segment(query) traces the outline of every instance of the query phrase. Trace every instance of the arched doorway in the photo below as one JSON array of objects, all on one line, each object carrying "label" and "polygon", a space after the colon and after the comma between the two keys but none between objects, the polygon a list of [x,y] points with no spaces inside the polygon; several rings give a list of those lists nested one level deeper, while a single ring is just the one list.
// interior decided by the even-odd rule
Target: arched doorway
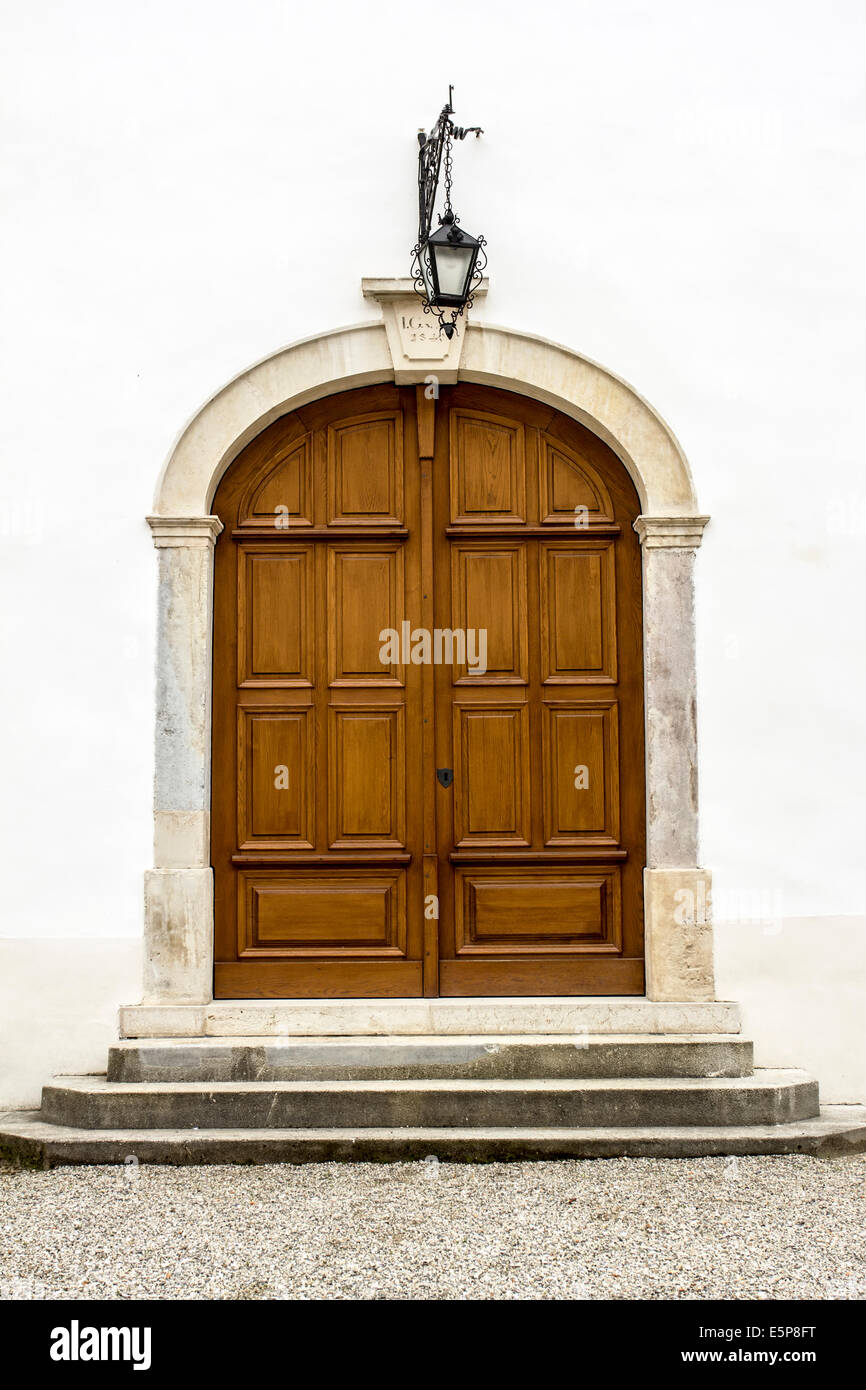
[{"label": "arched doorway", "polygon": [[[280,1001],[268,1014],[258,1005],[250,1017],[242,1001],[214,1001],[214,876],[211,851],[212,576],[215,542],[225,528],[211,509],[220,481],[245,448],[274,422],[336,393],[373,385],[421,386],[420,401],[428,384],[491,386],[557,411],[609,447],[633,481],[642,509],[634,525],[641,544],[646,802],[646,859],[643,912],[646,1008],[633,999],[627,1027],[641,1031],[696,1030],[692,1003],[705,1003],[711,1028],[730,1006],[715,1003],[712,925],[708,910],[711,872],[699,864],[697,771],[694,566],[707,518],[701,514],[687,460],[673,433],[649,403],[617,375],[572,350],[514,329],[469,322],[440,361],[426,342],[415,342],[409,282],[363,282],[384,317],[293,343],[241,372],[202,405],[179,435],[160,473],[150,525],[158,557],[157,689],[154,795],[154,867],[145,874],[143,1001],[121,1010],[124,1035],[189,1036],[212,1030],[310,1032],[309,1012]],[[571,996],[560,1004],[515,998],[509,1008],[491,1004],[502,1027],[525,1031],[531,1022],[571,1030],[624,1016],[613,1005]],[[349,1020],[342,999],[328,1010],[327,1027],[358,1032],[376,1032],[410,1024],[399,1000],[356,1009]],[[435,1031],[436,1021],[418,999],[411,1026]],[[470,999],[461,1019],[475,1027],[480,1013]],[[442,1001],[450,1018],[460,1000]],[[430,410],[423,433],[429,450]]]},{"label": "arched doorway", "polygon": [[634,483],[613,451],[580,422],[535,399],[472,383],[430,389],[384,384],[327,396],[280,416],[245,446],[222,478],[210,509],[223,525],[215,556],[212,799],[216,998],[374,997],[643,994],[645,781],[640,543],[632,526],[642,509]]}]

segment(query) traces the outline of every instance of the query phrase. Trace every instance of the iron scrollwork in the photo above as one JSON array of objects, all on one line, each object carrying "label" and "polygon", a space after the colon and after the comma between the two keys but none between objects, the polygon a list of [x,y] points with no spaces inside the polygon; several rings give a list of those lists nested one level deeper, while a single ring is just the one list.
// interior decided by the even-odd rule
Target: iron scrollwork
[{"label": "iron scrollwork", "polygon": [[466,298],[459,308],[452,309],[450,318],[446,318],[443,307],[429,303],[428,288],[432,281],[428,243],[431,232],[441,172],[444,165],[445,211],[439,218],[439,224],[450,223],[457,227],[460,219],[454,215],[451,205],[452,163],[451,147],[454,140],[464,140],[470,133],[478,137],[484,132],[479,126],[459,127],[453,121],[453,86],[449,85],[449,97],[431,131],[419,130],[418,183],[419,217],[418,241],[413,249],[412,274],[414,288],[423,302],[425,314],[431,314],[439,319],[440,328],[450,340],[456,330],[456,320],[472,303],[487,263],[485,238],[478,237],[479,248]]}]

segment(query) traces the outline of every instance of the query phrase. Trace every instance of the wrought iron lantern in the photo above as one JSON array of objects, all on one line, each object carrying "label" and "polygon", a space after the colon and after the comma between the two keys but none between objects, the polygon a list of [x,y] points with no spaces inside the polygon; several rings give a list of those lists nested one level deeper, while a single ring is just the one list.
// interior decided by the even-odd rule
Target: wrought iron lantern
[{"label": "wrought iron lantern", "polygon": [[[485,238],[473,236],[461,227],[451,205],[452,167],[452,143],[454,139],[463,140],[469,133],[482,134],[480,127],[459,128],[451,121],[453,88],[449,86],[449,98],[431,132],[419,131],[419,237],[413,252],[413,277],[415,289],[424,303],[424,312],[438,316],[441,331],[450,339],[455,333],[457,319],[472,302],[486,265]],[[436,230],[431,231],[440,173],[444,162],[445,207]]]}]

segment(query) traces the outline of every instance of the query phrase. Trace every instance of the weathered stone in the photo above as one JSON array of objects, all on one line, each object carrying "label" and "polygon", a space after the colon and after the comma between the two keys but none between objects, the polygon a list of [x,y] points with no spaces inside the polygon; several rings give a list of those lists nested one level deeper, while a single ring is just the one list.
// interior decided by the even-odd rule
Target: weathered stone
[{"label": "weathered stone", "polygon": [[64,1164],[123,1164],[133,1154],[139,1163],[179,1165],[344,1162],[411,1162],[433,1155],[446,1162],[493,1162],[571,1158],[649,1157],[661,1158],[790,1153],[830,1157],[854,1155],[866,1151],[866,1106],[825,1107],[816,1118],[764,1126],[748,1125],[703,1128],[667,1126],[585,1128],[468,1130],[452,1129],[263,1131],[259,1130],[91,1131],[50,1125],[31,1115],[0,1117],[0,1155],[44,1168]]},{"label": "weathered stone", "polygon": [[157,699],[154,801],[154,870],[146,874],[145,903],[144,1001],[206,1001],[212,997],[213,929],[213,891],[209,855],[212,557],[214,541],[223,527],[216,517],[149,518],[159,557]]},{"label": "weathered stone", "polygon": [[644,875],[647,996],[653,1000],[708,1001],[715,998],[711,909],[711,876],[707,870],[646,869]]},{"label": "weathered stone", "polygon": [[212,998],[213,944],[213,876],[210,867],[149,871],[145,877],[146,950],[144,960],[144,1000],[202,1003]]},{"label": "weathered stone", "polygon": [[654,1002],[642,997],[517,998],[461,999],[215,1001],[202,1008],[167,1007],[160,1004],[125,1006],[121,1011],[122,1037],[192,1037],[198,1035],[236,1038],[419,1035],[575,1034],[580,1035],[641,1034],[737,1034],[740,1029],[740,1006],[730,1002]]},{"label": "weathered stone", "polygon": [[644,657],[647,800],[647,863],[650,868],[694,868],[698,862],[698,806],[694,601],[694,551],[687,548],[647,548],[645,540],[643,551],[644,600]]},{"label": "weathered stone", "polygon": [[489,1079],[612,1077],[693,1077],[750,1076],[752,1069],[752,1042],[737,1036],[698,1037],[694,1036],[593,1037],[497,1036],[495,1040],[488,1036],[450,1037],[425,1036],[373,1038],[273,1040],[268,1038],[239,1040],[203,1038],[120,1043],[109,1050],[107,1080],[117,1082],[332,1080],[410,1080],[414,1078]]},{"label": "weathered stone", "polygon": [[50,1123],[94,1129],[313,1129],[526,1127],[531,1128],[696,1125],[701,1126],[785,1123],[818,1115],[818,1086],[805,1072],[762,1070],[747,1078],[646,1078],[479,1080],[446,1079],[231,1082],[118,1083],[99,1078],[63,1078],[43,1089],[42,1118]]}]

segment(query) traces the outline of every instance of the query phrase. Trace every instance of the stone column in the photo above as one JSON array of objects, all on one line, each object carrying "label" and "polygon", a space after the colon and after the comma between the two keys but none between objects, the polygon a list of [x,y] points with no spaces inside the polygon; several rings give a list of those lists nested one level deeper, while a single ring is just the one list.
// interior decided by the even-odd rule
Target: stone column
[{"label": "stone column", "polygon": [[144,1003],[203,1003],[213,999],[213,878],[210,863],[210,783],[213,548],[223,524],[214,516],[184,518],[148,517],[159,559],[154,814],[154,867],[145,877]]},{"label": "stone column", "polygon": [[645,703],[647,791],[647,864],[644,877],[647,998],[660,1001],[711,1000],[715,998],[711,909],[711,875],[698,864],[698,821],[694,575],[695,551],[700,544],[707,517],[676,518],[640,516],[635,523],[643,551]]}]

